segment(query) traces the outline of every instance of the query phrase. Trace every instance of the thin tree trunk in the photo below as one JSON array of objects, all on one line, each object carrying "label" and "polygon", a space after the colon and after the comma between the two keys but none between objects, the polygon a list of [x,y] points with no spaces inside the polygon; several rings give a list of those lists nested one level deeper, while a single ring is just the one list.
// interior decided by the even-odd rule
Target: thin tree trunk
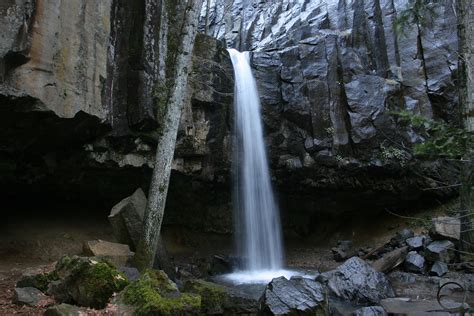
[{"label": "thin tree trunk", "polygon": [[[459,100],[464,127],[468,133],[474,133],[474,69],[473,65],[474,59],[474,15],[473,0],[456,0],[457,5],[458,23],[459,51]],[[462,160],[460,197],[461,201],[461,240],[460,244],[463,260],[474,260],[474,154],[474,144],[468,139],[466,146],[466,153]]]},{"label": "thin tree trunk", "polygon": [[179,51],[177,52],[175,74],[174,78],[168,80],[173,80],[166,105],[165,114],[162,120],[162,128],[158,140],[155,163],[151,181],[147,207],[144,216],[144,227],[141,239],[138,245],[134,260],[135,266],[140,270],[152,268],[158,247],[168,188],[172,162],[175,149],[177,133],[179,125],[182,109],[186,100],[188,77],[192,60],[192,53],[197,30],[198,17],[201,9],[203,0],[188,0],[187,3],[185,16],[181,34],[182,36]]}]

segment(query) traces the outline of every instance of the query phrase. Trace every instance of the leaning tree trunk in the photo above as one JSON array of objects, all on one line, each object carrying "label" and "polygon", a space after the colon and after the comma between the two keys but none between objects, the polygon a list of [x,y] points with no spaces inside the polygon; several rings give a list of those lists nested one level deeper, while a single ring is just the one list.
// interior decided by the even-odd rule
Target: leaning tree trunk
[{"label": "leaning tree trunk", "polygon": [[[474,15],[473,0],[457,0],[458,27],[459,47],[459,99],[464,127],[468,133],[474,133],[474,69],[473,65],[474,59]],[[474,256],[474,150],[474,145],[472,142],[472,137],[468,137],[466,145],[466,153],[462,160],[461,179],[461,189],[460,193],[461,199],[461,256],[468,260],[473,260]]]},{"label": "leaning tree trunk", "polygon": [[188,77],[192,60],[192,53],[197,30],[198,17],[202,6],[202,0],[188,0],[183,24],[181,32],[182,36],[180,46],[176,56],[175,71],[173,78],[167,78],[172,81],[167,86],[171,87],[169,91],[164,116],[159,120],[162,120],[162,127],[158,139],[155,163],[149,191],[148,202],[144,216],[144,226],[142,235],[135,254],[134,261],[137,268],[141,270],[152,268],[157,250],[160,237],[161,226],[164,212],[173,157],[175,149],[177,135],[182,109],[186,101]]}]

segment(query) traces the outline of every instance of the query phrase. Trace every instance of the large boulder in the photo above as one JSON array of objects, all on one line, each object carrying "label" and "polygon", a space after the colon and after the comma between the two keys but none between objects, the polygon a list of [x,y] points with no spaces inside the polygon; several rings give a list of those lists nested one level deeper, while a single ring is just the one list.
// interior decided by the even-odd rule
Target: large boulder
[{"label": "large boulder", "polygon": [[139,241],[143,223],[143,217],[147,203],[147,199],[141,188],[138,188],[132,195],[124,199],[113,207],[108,218],[112,226],[114,235],[118,242],[123,244],[127,244],[134,250]]},{"label": "large boulder", "polygon": [[325,306],[326,296],[324,287],[320,283],[307,278],[295,277],[289,280],[284,277],[280,277],[272,280],[267,286],[260,300],[260,309],[264,315],[325,315]]},{"label": "large boulder", "polygon": [[96,258],[76,257],[64,257],[56,264],[55,272],[58,276],[61,282],[56,286],[61,289],[71,298],[73,302],[80,306],[95,308],[104,308],[114,293],[119,292],[127,286],[129,282],[123,274],[118,271],[109,263]]},{"label": "large boulder", "polygon": [[376,271],[367,263],[363,260],[357,257],[352,257],[330,274],[328,285],[331,291],[338,297],[360,303],[379,303],[381,299],[387,298],[396,296],[389,281],[384,274]]},{"label": "large boulder", "polygon": [[92,240],[84,243],[83,250],[85,254],[94,257],[103,258],[112,263],[117,267],[122,267],[126,265],[133,256],[134,254],[130,249],[128,245],[104,241],[102,240]]},{"label": "large boulder", "polygon": [[139,280],[134,281],[128,285],[120,295],[113,302],[116,307],[117,314],[132,313],[135,315],[199,315],[201,308],[201,296],[191,293],[181,293],[178,289],[175,283],[173,283],[163,271],[157,270],[151,270],[144,273]]},{"label": "large boulder", "polygon": [[228,298],[226,288],[220,285],[202,280],[196,279],[198,280],[190,280],[185,283],[184,287],[184,291],[187,292],[197,294],[201,296],[201,312],[206,315],[217,315],[223,314],[226,306],[226,302]]}]

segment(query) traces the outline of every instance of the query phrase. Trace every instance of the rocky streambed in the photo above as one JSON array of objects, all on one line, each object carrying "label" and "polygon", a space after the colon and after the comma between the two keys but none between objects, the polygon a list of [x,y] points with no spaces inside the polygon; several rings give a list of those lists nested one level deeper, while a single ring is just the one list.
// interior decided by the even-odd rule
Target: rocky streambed
[{"label": "rocky streambed", "polygon": [[[134,194],[118,203],[109,215],[109,220],[112,234],[102,236],[110,241],[85,239],[92,234],[82,236],[83,251],[76,250],[43,268],[10,274],[1,285],[9,295],[0,298],[0,311],[42,313],[49,315],[73,315],[81,313],[96,315],[136,314],[140,315],[159,314],[268,315],[377,315],[396,314],[419,315],[448,315],[465,311],[474,304],[474,273],[472,265],[459,262],[457,247],[459,235],[459,222],[447,216],[433,218],[430,227],[397,228],[396,232],[381,236],[374,234],[370,240],[385,240],[361,247],[357,241],[343,240],[328,243],[318,251],[303,244],[299,250],[289,242],[291,268],[301,271],[300,275],[289,278],[277,277],[267,283],[253,284],[239,284],[223,281],[222,275],[238,269],[240,260],[225,243],[212,242],[213,246],[206,249],[198,245],[198,234],[194,234],[194,243],[187,243],[187,252],[177,248],[170,240],[170,231],[165,229],[165,239],[174,267],[168,275],[158,268],[140,273],[129,264],[133,255],[135,230],[146,204],[146,196],[138,189]],[[308,252],[313,252],[313,257],[306,257]]]}]

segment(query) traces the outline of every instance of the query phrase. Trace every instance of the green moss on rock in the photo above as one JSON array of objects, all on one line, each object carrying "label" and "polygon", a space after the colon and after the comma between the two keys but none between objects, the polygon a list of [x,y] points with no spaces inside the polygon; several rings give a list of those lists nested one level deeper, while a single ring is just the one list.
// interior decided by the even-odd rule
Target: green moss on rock
[{"label": "green moss on rock", "polygon": [[114,292],[118,292],[125,288],[129,283],[126,277],[121,273],[109,262],[92,258],[74,257],[73,258],[65,257],[58,262],[56,272],[61,279],[67,292],[78,305],[96,308],[104,308]]},{"label": "green moss on rock", "polygon": [[185,283],[184,291],[200,295],[202,302],[201,312],[205,314],[222,314],[224,311],[224,305],[227,298],[227,293],[225,287],[221,286],[220,285],[202,280],[190,280]]},{"label": "green moss on rock", "polygon": [[166,275],[163,271],[148,270],[139,280],[133,282],[125,288],[122,294],[124,303],[136,307],[134,315],[183,315],[198,314],[201,306],[201,296],[194,294],[180,293],[175,285]]},{"label": "green moss on rock", "polygon": [[58,275],[54,272],[49,273],[32,275],[25,275],[17,282],[16,287],[33,287],[38,289],[44,293],[47,289],[50,282],[55,281],[59,279]]}]

